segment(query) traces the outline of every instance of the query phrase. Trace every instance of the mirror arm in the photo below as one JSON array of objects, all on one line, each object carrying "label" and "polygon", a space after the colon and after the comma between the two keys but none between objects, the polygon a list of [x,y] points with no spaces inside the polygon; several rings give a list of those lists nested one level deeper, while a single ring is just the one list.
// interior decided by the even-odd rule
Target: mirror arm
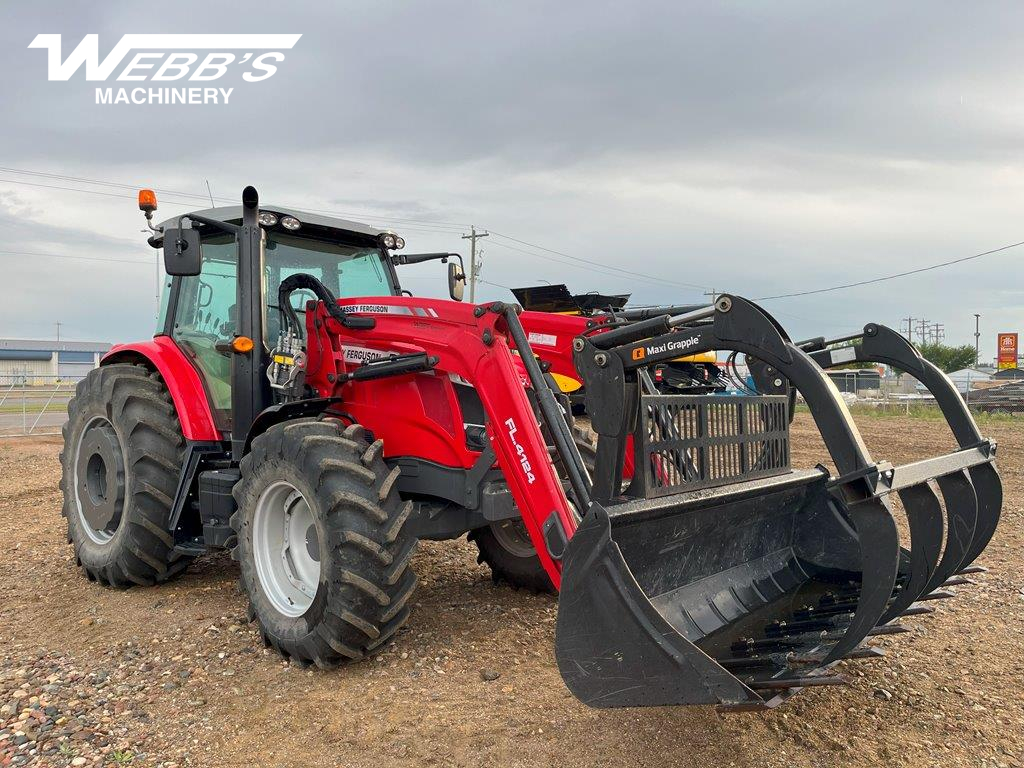
[{"label": "mirror arm", "polygon": [[208,218],[194,214],[184,214],[178,218],[178,228],[181,229],[181,224],[184,219],[210,226],[227,233],[237,235],[242,229],[240,226],[217,220]]},{"label": "mirror arm", "polygon": [[[177,226],[179,230],[182,229],[182,223],[185,219],[213,227],[226,233],[237,236],[241,229],[239,226],[193,214],[183,214],[177,218]],[[163,227],[150,225],[150,229],[156,233],[146,240],[150,246],[155,249],[161,248],[163,244]]]},{"label": "mirror arm", "polygon": [[462,259],[458,253],[436,252],[438,253],[406,254],[394,254],[390,256],[392,262],[395,266],[421,263],[434,260],[439,260],[443,263],[447,262],[449,258],[457,258],[461,265]]}]

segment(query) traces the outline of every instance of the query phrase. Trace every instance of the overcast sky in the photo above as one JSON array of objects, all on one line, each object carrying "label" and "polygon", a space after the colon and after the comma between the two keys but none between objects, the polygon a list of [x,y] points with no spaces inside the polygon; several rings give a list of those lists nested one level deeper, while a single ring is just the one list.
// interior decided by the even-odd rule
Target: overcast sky
[{"label": "overcast sky", "polygon": [[[574,291],[632,292],[635,303],[696,302],[710,288],[756,298],[832,286],[946,261],[1024,240],[1024,8],[1014,3],[628,3],[472,2],[204,3],[8,3],[0,15],[0,63],[6,73],[0,129],[0,254],[7,288],[0,306],[0,336],[52,338],[59,320],[64,338],[122,341],[152,334],[156,267],[131,190],[17,173],[24,171],[154,187],[161,191],[161,215],[205,206],[206,179],[218,201],[236,200],[244,184],[256,184],[264,200],[341,213],[399,230],[413,250],[467,250],[459,235],[471,225],[565,254],[549,253],[494,234],[484,241],[481,299],[510,298],[504,287],[563,281]],[[98,33],[102,58],[125,33],[301,33],[271,79],[249,84],[233,73],[212,85],[235,88],[228,105],[97,105],[95,87],[196,85],[116,82],[87,82],[82,69],[67,82],[48,82],[45,50],[27,48],[38,33],[62,34],[65,58],[87,33]],[[795,337],[853,331],[869,320],[894,326],[907,315],[945,324],[948,342],[973,343],[974,313],[981,313],[983,357],[994,356],[996,331],[1024,330],[1024,246],[960,265],[870,286],[765,302]],[[401,273],[414,294],[443,295],[443,268],[428,263]],[[599,265],[637,271],[635,279]]]}]

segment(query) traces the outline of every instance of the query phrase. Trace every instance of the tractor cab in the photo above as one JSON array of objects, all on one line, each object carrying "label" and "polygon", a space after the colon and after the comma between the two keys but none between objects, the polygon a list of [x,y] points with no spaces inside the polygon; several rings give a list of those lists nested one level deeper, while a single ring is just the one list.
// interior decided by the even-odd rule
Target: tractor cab
[{"label": "tractor cab", "polygon": [[[248,329],[243,338],[252,340],[254,368],[264,370],[273,364],[275,348],[281,344],[283,308],[278,302],[282,281],[294,275],[310,275],[335,298],[396,296],[409,293],[401,288],[395,265],[453,258],[448,280],[454,298],[461,297],[461,258],[456,254],[399,254],[406,241],[395,233],[348,220],[268,204],[260,207],[257,217],[258,235],[249,247],[239,248],[238,233],[243,230],[244,206],[231,206],[202,210],[164,221],[149,242],[154,247],[164,247],[167,273],[156,334],[172,338],[199,370],[219,429],[227,434],[237,422],[232,413],[232,366],[243,315]],[[308,301],[318,298],[308,287],[297,287],[290,292],[291,312],[301,317]],[[184,231],[188,237],[198,232],[198,252],[183,260],[186,242],[179,233]],[[155,194],[140,195],[140,207],[150,219],[156,207]],[[256,387],[257,399],[264,407],[271,403],[262,382]]]}]

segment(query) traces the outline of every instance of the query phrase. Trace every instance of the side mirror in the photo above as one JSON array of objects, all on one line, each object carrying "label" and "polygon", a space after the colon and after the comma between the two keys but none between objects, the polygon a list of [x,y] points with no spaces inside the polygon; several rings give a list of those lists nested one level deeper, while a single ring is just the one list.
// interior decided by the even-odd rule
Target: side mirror
[{"label": "side mirror", "polygon": [[448,281],[449,293],[452,300],[462,302],[466,283],[466,278],[461,265],[451,260],[448,264]]},{"label": "side mirror", "polygon": [[198,230],[185,228],[177,229],[167,228],[164,233],[163,244],[164,259],[166,274],[174,276],[190,276],[199,275],[201,271],[201,251],[200,236]]}]

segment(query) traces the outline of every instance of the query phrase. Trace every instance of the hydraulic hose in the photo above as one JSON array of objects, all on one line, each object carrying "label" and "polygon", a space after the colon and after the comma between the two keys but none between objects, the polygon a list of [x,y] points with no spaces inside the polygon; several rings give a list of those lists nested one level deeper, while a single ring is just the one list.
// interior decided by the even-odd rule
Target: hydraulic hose
[{"label": "hydraulic hose", "polygon": [[296,289],[306,289],[312,291],[324,304],[328,314],[344,326],[351,328],[372,328],[376,325],[373,318],[352,317],[337,304],[337,299],[333,294],[320,280],[306,273],[299,273],[288,276],[281,281],[278,291],[278,306],[285,322],[289,324],[297,336],[301,336],[301,326],[296,313],[290,302],[290,294]]}]

